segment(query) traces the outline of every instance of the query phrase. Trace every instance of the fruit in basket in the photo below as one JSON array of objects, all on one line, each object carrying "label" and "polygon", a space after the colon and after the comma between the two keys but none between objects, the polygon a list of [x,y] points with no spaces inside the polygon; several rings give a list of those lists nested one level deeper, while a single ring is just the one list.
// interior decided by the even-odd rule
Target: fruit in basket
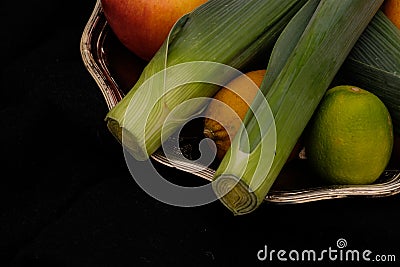
[{"label": "fruit in basket", "polygon": [[386,16],[400,29],[400,0],[385,0],[383,4],[382,9]]},{"label": "fruit in basket", "polygon": [[337,86],[327,91],[308,126],[305,149],[308,161],[313,170],[322,178],[332,184],[371,184],[382,174],[390,159],[393,145],[393,128],[391,118],[386,107],[377,96],[365,90],[352,86]]},{"label": "fruit in basket", "polygon": [[[214,96],[215,101],[210,102],[205,112],[204,129],[204,135],[214,141],[217,149],[216,153],[217,159],[222,160],[222,159],[231,145],[231,140],[237,132],[249,108],[247,103],[251,103],[254,98],[259,87],[260,87],[266,72],[265,68],[248,72],[244,74],[253,81],[257,87],[253,86],[249,83],[247,78],[243,75],[236,78],[225,87],[221,88]],[[291,160],[297,157],[302,148],[302,144],[298,142],[292,152],[288,160]],[[228,106],[221,105],[220,101]]]},{"label": "fruit in basket", "polygon": [[108,23],[119,40],[131,51],[143,59],[148,60],[152,58],[167,37],[170,30],[178,19],[185,14],[190,12],[208,0],[101,0],[103,11]]},{"label": "fruit in basket", "polygon": [[[237,132],[249,108],[247,103],[251,103],[255,96],[263,80],[266,70],[256,70],[245,73],[246,77],[242,75],[231,81],[227,86],[220,89],[213,98],[217,101],[211,101],[205,112],[204,129],[204,135],[214,141],[217,149],[217,158],[221,160],[225,155],[231,144],[231,140]],[[254,82],[256,86],[252,86],[247,79],[249,78]],[[226,104],[226,106],[221,104]]]}]

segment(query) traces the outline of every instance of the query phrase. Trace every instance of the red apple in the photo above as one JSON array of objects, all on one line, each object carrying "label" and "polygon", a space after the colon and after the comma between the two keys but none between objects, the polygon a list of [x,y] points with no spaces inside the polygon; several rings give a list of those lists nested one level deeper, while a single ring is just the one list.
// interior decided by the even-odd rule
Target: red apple
[{"label": "red apple", "polygon": [[101,0],[102,7],[106,18],[111,28],[119,40],[131,51],[140,57],[146,60],[150,60],[161,46],[176,21],[185,14],[190,12],[208,0]]}]

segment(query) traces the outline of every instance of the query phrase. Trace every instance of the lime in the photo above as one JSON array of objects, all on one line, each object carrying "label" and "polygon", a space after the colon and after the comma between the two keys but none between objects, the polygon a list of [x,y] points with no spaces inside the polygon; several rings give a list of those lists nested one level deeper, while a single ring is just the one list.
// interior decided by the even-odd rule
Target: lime
[{"label": "lime", "polygon": [[393,146],[393,128],[390,115],[386,107],[378,97],[371,93],[358,87],[344,85],[332,88],[327,91],[309,124],[306,135],[306,155],[312,169],[321,177],[331,184],[370,184],[376,181],[383,172],[390,159]]}]

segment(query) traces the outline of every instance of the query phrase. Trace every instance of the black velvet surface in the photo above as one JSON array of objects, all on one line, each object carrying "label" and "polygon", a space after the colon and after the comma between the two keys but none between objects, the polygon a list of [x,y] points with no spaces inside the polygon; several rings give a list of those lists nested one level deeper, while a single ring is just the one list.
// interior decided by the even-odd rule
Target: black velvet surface
[{"label": "black velvet surface", "polygon": [[[393,254],[397,256],[397,265],[400,260],[400,196],[375,199],[355,198],[294,205],[265,204],[250,215],[235,217],[219,202],[195,208],[182,208],[164,204],[147,195],[133,180],[126,166],[121,147],[108,131],[104,122],[107,107],[97,86],[83,64],[79,49],[81,35],[96,1],[3,1],[0,5],[1,38],[0,43],[0,119],[1,131],[0,146],[2,157],[1,161],[0,266],[240,266],[284,266],[279,260],[259,262],[256,253],[266,245],[271,249],[299,250],[336,248],[338,238],[346,238],[349,249],[370,250],[377,254]],[[159,167],[167,176],[177,179],[188,177],[181,172]],[[327,260],[303,264],[311,265],[341,266],[345,264]],[[297,262],[285,262],[289,266],[298,266]],[[359,266],[360,262],[350,262],[351,266]],[[378,266],[396,266],[387,262]]]}]

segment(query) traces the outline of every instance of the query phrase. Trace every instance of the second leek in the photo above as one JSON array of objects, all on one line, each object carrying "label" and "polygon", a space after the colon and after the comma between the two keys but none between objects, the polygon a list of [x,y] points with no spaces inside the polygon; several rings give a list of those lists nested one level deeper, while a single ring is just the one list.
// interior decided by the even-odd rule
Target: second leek
[{"label": "second leek", "polygon": [[[276,178],[279,174],[297,141],[330,84],[354,45],[381,5],[383,1],[369,0],[327,0],[315,1],[311,0],[294,18],[283,32],[274,48],[261,89],[268,101],[276,124],[269,123],[270,127],[276,127],[276,155],[269,170],[264,168],[265,159],[259,156],[263,150],[270,150],[275,148],[270,139],[274,137],[274,131],[269,130],[260,131],[259,123],[253,114],[248,113],[241,131],[237,133],[228,152],[217,170],[213,184],[215,192],[221,196],[222,203],[236,215],[246,214],[255,210],[264,200]],[[250,139],[249,145],[243,145],[243,136],[252,136],[255,132],[256,141]],[[257,108],[257,99],[253,102],[256,114],[266,112]],[[259,168],[267,170],[264,175],[259,175]],[[296,44],[279,40],[291,40]],[[314,11],[313,6],[316,2],[318,5]]]}]

